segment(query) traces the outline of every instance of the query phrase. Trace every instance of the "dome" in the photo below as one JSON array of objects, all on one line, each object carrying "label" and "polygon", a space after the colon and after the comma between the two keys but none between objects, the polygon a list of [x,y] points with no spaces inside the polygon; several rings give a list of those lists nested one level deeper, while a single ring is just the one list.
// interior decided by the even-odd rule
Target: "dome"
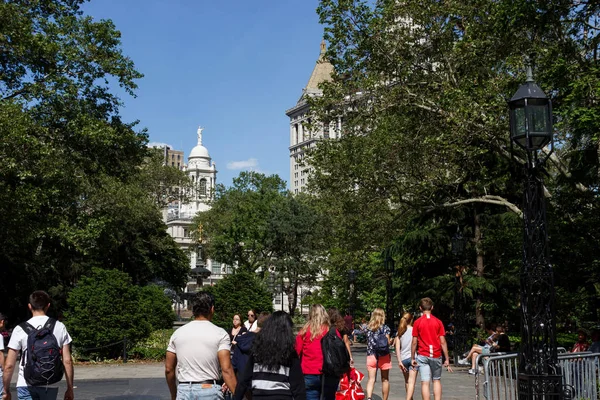
[{"label": "dome", "polygon": [[201,145],[197,145],[192,149],[188,158],[210,158],[207,148]]},{"label": "dome", "polygon": [[210,159],[209,153],[207,149],[207,148],[202,145],[202,134],[203,128],[199,127],[197,132],[198,138],[198,142],[196,146],[192,149],[188,158],[188,160],[194,159],[197,158],[201,158]]}]

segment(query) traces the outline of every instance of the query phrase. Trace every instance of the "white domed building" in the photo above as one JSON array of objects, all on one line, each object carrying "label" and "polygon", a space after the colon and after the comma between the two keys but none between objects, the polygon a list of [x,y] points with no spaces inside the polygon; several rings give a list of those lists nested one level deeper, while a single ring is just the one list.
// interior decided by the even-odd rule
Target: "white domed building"
[{"label": "white domed building", "polygon": [[210,201],[214,198],[217,171],[215,163],[211,159],[208,149],[202,144],[202,136],[203,128],[199,127],[197,131],[198,142],[189,154],[187,164],[182,167],[191,179],[192,189],[187,195],[187,200],[170,207],[166,215],[167,231],[189,256],[190,260],[191,279],[185,291],[194,292],[198,284],[211,284],[230,271],[230,268],[217,262],[204,257],[201,244],[192,239],[192,222],[197,213],[210,210]]}]

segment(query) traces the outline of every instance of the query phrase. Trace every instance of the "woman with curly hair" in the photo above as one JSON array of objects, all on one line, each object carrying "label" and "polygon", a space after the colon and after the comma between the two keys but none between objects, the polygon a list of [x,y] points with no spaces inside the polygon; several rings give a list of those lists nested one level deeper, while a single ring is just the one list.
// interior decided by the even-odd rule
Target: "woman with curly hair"
[{"label": "woman with curly hair", "polygon": [[235,400],[242,400],[247,391],[251,392],[252,400],[271,399],[283,399],[306,400],[306,394],[303,375],[299,359],[294,347],[293,323],[290,316],[285,311],[277,311],[266,320],[254,340],[251,351],[251,355],[239,380],[235,392]]},{"label": "woman with curly hair", "polygon": [[377,368],[381,370],[381,374],[382,396],[383,400],[387,400],[389,395],[389,371],[392,367],[390,354],[382,355],[376,355],[375,348],[380,335],[384,335],[387,339],[388,347],[390,343],[390,336],[391,330],[385,323],[385,314],[384,310],[380,308],[376,308],[372,313],[368,326],[367,333],[367,361],[368,381],[366,389],[367,400],[371,400],[371,398],[374,387],[377,372]]},{"label": "woman with curly hair", "polygon": [[323,393],[322,400],[334,400],[340,378],[322,375],[323,357],[321,343],[323,336],[328,333],[330,325],[329,317],[324,307],[319,304],[313,304],[310,309],[307,323],[303,326],[296,338],[295,348],[301,361],[301,365],[306,389],[306,398],[309,400],[320,400]]},{"label": "woman with curly hair", "polygon": [[328,309],[328,314],[330,318],[330,325],[335,327],[338,332],[341,336],[345,345],[347,350],[350,357],[350,365],[353,366],[353,359],[351,349],[351,343],[349,339],[351,332],[348,331],[347,326],[344,319],[338,309],[333,307]]}]

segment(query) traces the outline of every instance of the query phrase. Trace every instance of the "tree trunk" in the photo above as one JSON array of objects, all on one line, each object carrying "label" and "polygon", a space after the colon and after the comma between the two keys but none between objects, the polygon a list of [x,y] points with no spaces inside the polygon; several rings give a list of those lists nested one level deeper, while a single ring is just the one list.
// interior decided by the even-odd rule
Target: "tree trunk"
[{"label": "tree trunk", "polygon": [[[297,279],[294,278],[288,281],[288,285],[285,288],[285,292],[288,297],[288,303],[289,313],[292,318],[295,314],[297,303],[297,292],[299,284]],[[283,303],[282,308],[283,310]]]},{"label": "tree trunk", "polygon": [[[476,276],[482,278],[484,277],[484,256],[480,220],[480,216],[475,208],[474,217],[474,242],[476,253],[476,264],[475,266]],[[476,298],[476,310],[475,308],[476,325],[480,328],[485,330],[485,322],[484,313],[482,309],[483,297],[483,293],[481,289],[477,291]]]}]

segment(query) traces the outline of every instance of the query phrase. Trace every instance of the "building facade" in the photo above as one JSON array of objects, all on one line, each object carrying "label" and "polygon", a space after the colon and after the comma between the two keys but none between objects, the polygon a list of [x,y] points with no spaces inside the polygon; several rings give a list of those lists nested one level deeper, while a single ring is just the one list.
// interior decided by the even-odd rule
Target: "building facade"
[{"label": "building facade", "polygon": [[[214,198],[217,176],[216,164],[212,160],[207,149],[202,142],[203,128],[199,127],[197,131],[197,144],[191,151],[188,157],[187,164],[182,164],[181,168],[186,172],[190,179],[191,183],[190,191],[185,194],[186,201],[176,202],[169,206],[166,215],[167,232],[173,237],[175,241],[189,256],[191,276],[186,292],[194,292],[199,284],[209,285],[220,279],[226,274],[231,272],[231,267],[205,257],[202,250],[202,245],[193,238],[192,226],[193,218],[200,212],[210,210],[210,201]],[[183,152],[170,150],[167,159],[170,163],[171,157]]]},{"label": "building facade", "polygon": [[340,121],[324,126],[315,127],[313,124],[311,129],[312,118],[307,98],[322,95],[322,90],[318,87],[322,82],[331,81],[334,68],[325,57],[326,49],[324,40],[320,47],[320,54],[307,84],[302,91],[302,94],[295,106],[287,110],[286,114],[290,119],[290,145],[289,149],[290,157],[290,189],[292,193],[297,194],[306,190],[306,186],[312,168],[304,160],[307,150],[317,145],[319,140],[337,138],[341,130]]}]

